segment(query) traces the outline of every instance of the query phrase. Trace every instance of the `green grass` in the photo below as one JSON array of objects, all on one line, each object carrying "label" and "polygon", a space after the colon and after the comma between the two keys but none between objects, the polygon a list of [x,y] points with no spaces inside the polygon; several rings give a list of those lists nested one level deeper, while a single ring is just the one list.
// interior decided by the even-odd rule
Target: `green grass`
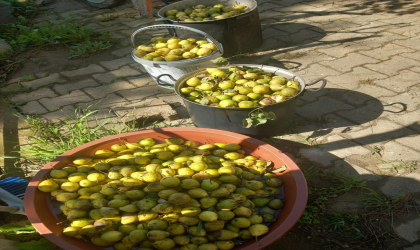
[{"label": "green grass", "polygon": [[100,21],[103,22],[105,22],[112,21],[118,18],[119,17],[118,15],[110,14],[105,14],[101,17]]},{"label": "green grass", "polygon": [[75,45],[74,46],[70,46],[70,51],[71,55],[70,55],[69,59],[78,58],[84,58],[89,57],[89,56],[98,52],[106,50],[112,47],[112,45],[110,42],[96,41],[90,42],[92,41],[89,41],[84,43]]},{"label": "green grass", "polygon": [[[0,39],[6,42],[12,46],[12,50],[4,54],[0,54],[0,74],[3,80],[7,79],[7,76],[19,69],[19,65],[27,60],[31,60],[41,66],[43,66],[47,63],[33,57],[39,50],[48,47],[67,46],[71,52],[70,59],[75,58],[84,58],[103,50],[108,49],[112,46],[111,39],[108,33],[101,33],[85,25],[80,19],[52,20],[49,22],[43,22],[37,23],[32,20],[33,15],[28,15],[27,12],[21,11],[22,15],[16,15],[17,23],[0,24]],[[16,58],[15,54],[26,51],[30,51],[22,57]],[[21,3],[29,8],[30,4],[26,3]]]},{"label": "green grass", "polygon": [[372,146],[374,147],[371,147],[371,153],[369,154],[373,155],[377,155],[381,156],[381,151],[382,151],[380,147],[376,146]]},{"label": "green grass", "polygon": [[34,47],[39,47],[47,45],[68,44],[75,44],[89,42],[96,39],[103,40],[100,36],[101,34],[97,33],[94,29],[83,25],[76,20],[69,20],[60,24],[44,22],[36,25],[31,24],[31,22],[24,17],[20,17],[19,21],[15,24],[1,24],[0,29],[2,32],[0,36],[3,39],[11,45],[15,51],[24,51]]},{"label": "green grass", "polygon": [[369,79],[363,79],[358,81],[358,84],[370,85],[374,83],[374,79],[373,79],[367,78]]},{"label": "green grass", "polygon": [[396,174],[403,172],[408,173],[410,173],[416,170],[417,169],[417,165],[418,163],[414,161],[405,161],[401,160],[397,163],[388,163],[391,165],[388,167],[384,167],[380,169],[388,170]]},{"label": "green grass", "polygon": [[278,60],[279,59],[296,59],[307,55],[307,53],[305,52],[287,52],[285,53],[275,57],[274,58]]},{"label": "green grass", "polygon": [[30,75],[26,75],[21,78],[25,81],[30,81],[35,79],[36,77],[32,74],[28,74]]},{"label": "green grass", "polygon": [[91,110],[92,106],[90,106],[85,109],[76,108],[73,116],[67,117],[63,122],[48,122],[36,117],[27,116],[25,119],[28,123],[30,128],[34,135],[29,136],[30,144],[21,146],[20,154],[27,159],[36,162],[49,162],[61,154],[81,145],[103,137],[139,130],[139,128],[134,126],[134,122],[127,124],[120,122],[113,124],[110,118],[100,120],[95,116],[98,110]]}]

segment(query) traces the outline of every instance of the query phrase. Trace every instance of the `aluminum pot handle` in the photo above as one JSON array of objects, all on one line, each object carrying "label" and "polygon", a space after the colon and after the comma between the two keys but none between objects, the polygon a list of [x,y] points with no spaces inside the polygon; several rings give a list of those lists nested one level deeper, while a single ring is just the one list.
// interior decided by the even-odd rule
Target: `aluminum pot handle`
[{"label": "aluminum pot handle", "polygon": [[160,78],[164,76],[170,77],[169,78],[173,81],[178,81],[171,76],[172,75],[166,74],[162,74],[160,75],[156,78],[157,85],[161,86],[162,87],[168,87],[173,89],[174,87],[174,86],[169,84],[163,83],[160,82]]},{"label": "aluminum pot handle", "polygon": [[325,87],[327,82],[326,79],[319,79],[311,83],[305,85],[308,86],[314,85],[314,84],[319,82],[322,81],[322,85],[317,89],[305,89],[305,90],[313,92],[315,92],[319,91]]}]

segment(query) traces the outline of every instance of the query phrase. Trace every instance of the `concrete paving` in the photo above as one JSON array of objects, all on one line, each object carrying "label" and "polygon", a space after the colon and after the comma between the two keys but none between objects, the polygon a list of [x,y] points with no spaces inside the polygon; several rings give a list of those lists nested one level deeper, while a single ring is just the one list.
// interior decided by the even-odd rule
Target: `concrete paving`
[{"label": "concrete paving", "polygon": [[[365,179],[382,191],[386,195],[394,197],[409,193],[420,193],[420,173],[415,163],[420,163],[420,8],[416,1],[311,0],[260,0],[258,9],[263,31],[264,42],[251,61],[245,57],[237,59],[247,63],[267,64],[288,69],[302,76],[309,83],[322,77],[328,81],[326,88],[318,92],[307,92],[300,98],[296,112],[297,134],[282,135],[278,138],[317,146],[301,149],[300,157],[308,159],[325,168],[339,170],[344,170],[343,174]],[[37,73],[36,79],[22,82],[22,77],[13,77],[0,89],[11,102],[25,102],[17,111],[26,114],[36,114],[47,119],[56,120],[66,117],[62,111],[69,111],[75,107],[100,102],[100,109],[112,109],[114,117],[120,117],[137,106],[136,116],[143,117],[147,116],[168,121],[177,121],[188,118],[182,101],[173,91],[158,87],[144,69],[131,58],[129,40],[132,33],[139,28],[154,24],[162,24],[152,19],[118,19],[108,22],[99,22],[103,14],[136,13],[131,3],[113,9],[95,10],[82,9],[59,13],[61,17],[71,16],[88,20],[90,26],[101,31],[110,31],[112,36],[120,42],[120,46],[110,52],[115,59],[102,61],[69,70],[54,69]],[[408,242],[419,242],[420,224],[418,217],[408,221],[394,222],[395,231]],[[34,91],[18,94],[13,93],[21,80],[21,86],[32,87]],[[408,249],[420,249],[418,245]],[[374,154],[375,149],[379,150],[379,154]],[[39,19],[48,20],[48,16]],[[411,164],[412,168],[403,167]]]}]

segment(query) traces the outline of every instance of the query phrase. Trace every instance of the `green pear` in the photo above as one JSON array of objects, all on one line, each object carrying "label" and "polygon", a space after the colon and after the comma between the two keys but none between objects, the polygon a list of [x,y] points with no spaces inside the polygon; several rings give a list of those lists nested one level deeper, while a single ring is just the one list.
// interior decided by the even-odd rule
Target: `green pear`
[{"label": "green pear", "polygon": [[208,222],[215,221],[219,218],[218,217],[217,213],[210,211],[205,211],[203,212],[202,212],[198,215],[200,219],[200,220]]},{"label": "green pear", "polygon": [[116,242],[122,239],[123,235],[124,234],[118,231],[106,231],[100,236],[102,240],[109,242]]},{"label": "green pear", "polygon": [[234,224],[229,223],[225,225],[224,229],[230,230],[230,231],[238,233],[240,230],[240,228],[233,225]]},{"label": "green pear", "polygon": [[251,222],[246,218],[239,217],[237,218],[233,218],[235,219],[231,220],[231,224],[236,227],[241,228],[247,228],[251,226]]},{"label": "green pear", "polygon": [[188,216],[183,216],[179,218],[178,221],[188,226],[193,226],[198,224],[200,220],[198,219],[200,218]]},{"label": "green pear", "polygon": [[203,208],[208,208],[212,207],[216,205],[218,201],[216,198],[212,197],[205,197],[200,199],[200,203]]},{"label": "green pear", "polygon": [[239,234],[231,231],[229,230],[223,229],[212,233],[212,236],[216,238],[218,240],[229,240],[238,237]]},{"label": "green pear", "polygon": [[199,226],[192,226],[188,228],[188,234],[192,235],[193,236],[205,236],[206,234],[206,233],[205,229],[201,228],[200,230],[198,227]]},{"label": "green pear", "polygon": [[217,231],[223,229],[225,225],[225,221],[221,220],[217,220],[213,221],[208,221],[204,223],[204,228],[208,231]]},{"label": "green pear", "polygon": [[183,246],[185,246],[189,244],[190,242],[190,238],[186,235],[177,235],[172,238],[176,244]]},{"label": "green pear", "polygon": [[185,233],[185,227],[180,223],[173,223],[175,224],[171,224],[164,230],[170,233],[170,235],[181,235]]},{"label": "green pear", "polygon": [[269,208],[279,210],[277,209],[281,209],[283,206],[283,202],[279,199],[272,199],[274,200],[270,200],[267,205]]},{"label": "green pear", "polygon": [[112,217],[118,215],[119,213],[118,209],[109,207],[101,207],[100,210],[101,215],[104,217]]},{"label": "green pear", "polygon": [[266,226],[262,224],[256,224],[249,227],[249,231],[251,235],[257,237],[261,235],[266,234],[269,230],[270,229]]},{"label": "green pear", "polygon": [[151,209],[152,208],[157,205],[157,203],[156,199],[144,198],[136,203],[137,207],[142,211],[146,211]]},{"label": "green pear", "polygon": [[147,228],[151,230],[164,230],[168,227],[168,223],[164,220],[158,219],[151,219],[147,224]]},{"label": "green pear", "polygon": [[235,243],[233,241],[230,240],[226,241],[216,241],[212,243],[215,244],[219,250],[226,250],[233,249],[235,247]]},{"label": "green pear", "polygon": [[137,213],[128,213],[126,212],[121,215],[121,224],[125,225],[126,224],[131,224],[137,222],[138,222],[138,218]]},{"label": "green pear", "polygon": [[160,230],[151,230],[147,233],[147,237],[149,240],[156,241],[162,240],[164,239],[170,235],[169,232],[164,231]]},{"label": "green pear", "polygon": [[140,242],[147,239],[147,234],[149,230],[141,229],[137,229],[129,233],[129,238],[130,236],[131,241],[136,242]]},{"label": "green pear", "polygon": [[190,241],[191,241],[191,243],[199,246],[208,242],[209,241],[207,237],[205,236],[196,236],[192,237]]},{"label": "green pear", "polygon": [[230,195],[230,193],[228,189],[224,188],[219,188],[217,189],[212,191],[210,195],[214,197],[221,198],[221,197],[225,197],[229,195]]},{"label": "green pear", "polygon": [[269,198],[254,198],[256,199],[252,199],[252,201],[255,205],[257,207],[263,207],[267,205],[270,200]]},{"label": "green pear", "polygon": [[236,216],[235,215],[232,211],[226,210],[222,210],[217,212],[218,218],[220,220],[221,220],[227,221],[232,219]]},{"label": "green pear", "polygon": [[276,221],[277,219],[274,215],[266,213],[261,213],[261,215],[263,219],[263,223],[271,223]]}]

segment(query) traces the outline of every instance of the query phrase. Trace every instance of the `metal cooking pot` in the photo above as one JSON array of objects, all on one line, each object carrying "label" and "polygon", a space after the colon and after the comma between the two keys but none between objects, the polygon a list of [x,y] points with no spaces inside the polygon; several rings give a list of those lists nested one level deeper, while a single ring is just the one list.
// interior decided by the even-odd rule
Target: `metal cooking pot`
[{"label": "metal cooking pot", "polygon": [[[308,84],[306,84],[302,77],[288,70],[270,66],[250,64],[236,65],[262,69],[264,71],[271,72],[289,79],[292,78],[300,83],[300,90],[297,95],[285,101],[278,103],[263,106],[247,108],[227,108],[215,107],[204,105],[190,101],[184,98],[180,90],[184,86],[186,81],[195,75],[206,73],[205,69],[194,71],[187,74],[176,80],[174,88],[177,94],[182,98],[185,105],[194,124],[198,127],[219,129],[257,137],[266,137],[279,135],[286,131],[290,124],[292,123],[295,111],[297,99],[300,96],[306,91],[317,92],[324,88],[326,84],[326,79],[320,79]],[[269,120],[264,124],[248,128],[243,127],[243,120],[249,117],[250,112],[256,109],[260,109],[265,112],[273,112],[276,117],[274,120]],[[305,88],[321,81],[322,85],[316,89],[305,89]],[[160,77],[165,76],[172,77],[166,73],[158,77],[157,81],[160,86]],[[227,69],[230,67],[219,67],[222,69]]]},{"label": "metal cooking pot", "polygon": [[[242,4],[249,7],[250,11],[239,15],[223,19],[207,21],[197,21],[189,22],[166,19],[163,22],[167,24],[176,24],[202,30],[220,42],[224,48],[224,56],[232,56],[236,54],[243,53],[252,52],[262,45],[263,41],[262,31],[257,6],[257,1],[253,0],[208,0],[204,1],[200,0],[185,0],[176,2],[160,9],[157,14],[160,18],[165,18],[165,12],[174,9],[180,10],[201,4],[209,6],[213,6],[217,4],[222,4],[226,6],[232,6],[236,4]],[[178,34],[182,34],[181,30]]]}]

